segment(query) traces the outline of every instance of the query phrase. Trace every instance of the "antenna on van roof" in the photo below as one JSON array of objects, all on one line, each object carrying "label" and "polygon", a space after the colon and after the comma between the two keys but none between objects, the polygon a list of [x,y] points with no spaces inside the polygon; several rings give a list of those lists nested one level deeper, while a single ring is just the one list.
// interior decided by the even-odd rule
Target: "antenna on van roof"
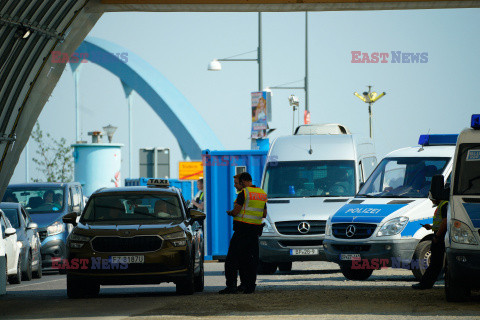
[{"label": "antenna on van roof", "polygon": [[[420,152],[424,150],[424,146],[428,141],[428,139],[425,139],[424,142],[423,140],[420,148],[417,152]],[[429,128],[426,136],[428,137],[430,130]]]},{"label": "antenna on van roof", "polygon": [[309,139],[310,143],[310,147],[308,153],[311,154],[313,153],[311,142],[312,138],[311,130],[312,132],[311,126],[310,128],[310,141]]}]

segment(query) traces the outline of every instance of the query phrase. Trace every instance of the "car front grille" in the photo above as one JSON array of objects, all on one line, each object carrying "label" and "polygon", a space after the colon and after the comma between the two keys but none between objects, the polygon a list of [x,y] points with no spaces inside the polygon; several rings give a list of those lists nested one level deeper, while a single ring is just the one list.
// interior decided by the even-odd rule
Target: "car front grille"
[{"label": "car front grille", "polygon": [[332,247],[336,250],[342,252],[364,252],[369,251],[371,246],[369,245],[341,245],[333,244]]},{"label": "car front grille", "polygon": [[47,231],[39,231],[38,234],[39,232],[40,241],[42,242],[47,236]]},{"label": "car front grille", "polygon": [[114,237],[97,237],[92,240],[92,246],[95,251],[100,252],[126,252],[124,253],[150,252],[155,251],[161,248],[162,244],[162,238],[155,236],[137,236],[128,238]]},{"label": "car front grille", "polygon": [[315,247],[322,246],[323,242],[323,240],[283,240],[279,241],[279,244],[284,247]]},{"label": "car front grille", "polygon": [[[363,239],[368,238],[372,235],[375,230],[377,225],[375,224],[351,223],[340,223],[332,225],[332,232],[333,236],[337,238],[348,239]],[[355,227],[349,229],[350,233],[349,232],[347,236],[347,229],[351,226]],[[353,229],[353,234],[351,233]]]},{"label": "car front grille", "polygon": [[[325,234],[325,230],[326,220],[314,220],[312,221],[289,221],[275,222],[275,226],[279,233],[286,235],[312,235]],[[299,231],[299,226],[303,223],[308,223],[309,228],[308,232],[303,233]]]}]

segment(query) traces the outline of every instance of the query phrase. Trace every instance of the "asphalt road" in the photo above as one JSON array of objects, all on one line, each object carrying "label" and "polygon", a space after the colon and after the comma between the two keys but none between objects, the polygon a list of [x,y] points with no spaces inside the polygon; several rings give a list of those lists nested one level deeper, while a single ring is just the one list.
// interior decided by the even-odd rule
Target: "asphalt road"
[{"label": "asphalt road", "polygon": [[330,263],[310,262],[308,263],[295,263],[292,273],[278,273],[270,276],[259,276],[257,292],[252,295],[220,295],[216,292],[224,287],[223,263],[206,263],[206,284],[205,291],[191,296],[179,296],[175,294],[175,288],[173,284],[138,286],[106,286],[101,288],[100,295],[96,298],[72,300],[66,298],[66,283],[65,276],[56,274],[46,275],[41,279],[7,287],[7,295],[0,298],[0,319],[200,319],[239,319],[244,317],[273,320],[284,319],[429,319],[433,318],[464,319],[480,318],[480,294],[474,293],[468,302],[459,304],[447,303],[444,296],[443,283],[439,282],[434,289],[425,291],[413,291],[410,286],[415,283],[410,271],[389,269],[376,271],[368,281],[346,281],[337,266]]}]

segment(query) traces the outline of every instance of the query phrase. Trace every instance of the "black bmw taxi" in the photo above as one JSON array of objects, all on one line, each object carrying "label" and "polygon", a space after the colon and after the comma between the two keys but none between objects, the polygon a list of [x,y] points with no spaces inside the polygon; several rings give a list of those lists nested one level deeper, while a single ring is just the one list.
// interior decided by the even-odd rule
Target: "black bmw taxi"
[{"label": "black bmw taxi", "polygon": [[186,294],[203,291],[204,285],[204,240],[202,222],[205,218],[204,213],[188,208],[180,190],[168,186],[168,180],[158,179],[150,179],[146,187],[132,187],[101,189],[92,194],[77,224],[77,215],[74,213],[64,216],[63,221],[75,226],[67,241],[67,260],[56,264],[61,268],[67,269],[67,295],[71,298],[75,298],[99,294],[100,285],[155,284],[163,282],[175,282],[177,293]]}]

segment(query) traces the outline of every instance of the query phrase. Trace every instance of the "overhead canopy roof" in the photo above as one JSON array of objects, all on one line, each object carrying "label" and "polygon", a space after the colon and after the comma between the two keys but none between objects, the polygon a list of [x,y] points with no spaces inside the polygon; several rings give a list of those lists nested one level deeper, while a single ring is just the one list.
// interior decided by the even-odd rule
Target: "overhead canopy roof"
[{"label": "overhead canopy roof", "polygon": [[[56,51],[71,54],[75,51],[104,12],[121,11],[297,11],[367,10],[453,8],[480,8],[480,1],[455,1],[377,0],[240,0],[158,0],[154,1],[114,0],[2,0],[0,5],[0,195],[2,194],[12,175],[17,162],[38,117],[61,75],[67,63],[53,63],[49,52]],[[27,29],[31,33],[27,38]]]}]

